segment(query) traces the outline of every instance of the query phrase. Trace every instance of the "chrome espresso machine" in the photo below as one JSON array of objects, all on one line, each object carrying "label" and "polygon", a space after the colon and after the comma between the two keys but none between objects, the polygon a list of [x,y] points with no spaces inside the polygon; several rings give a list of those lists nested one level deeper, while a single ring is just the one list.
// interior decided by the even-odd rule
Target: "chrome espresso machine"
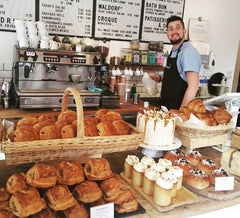
[{"label": "chrome espresso machine", "polygon": [[[82,52],[59,50],[49,50],[25,48],[20,48],[16,47],[16,59],[13,70],[13,86],[12,90],[14,102],[14,106],[17,108],[27,109],[42,108],[59,108],[61,107],[63,92],[68,87],[75,87],[80,91],[83,107],[97,107],[100,103],[100,93],[88,91],[87,86],[93,86],[96,78],[96,69],[94,68],[101,66],[101,53],[95,52]],[[75,107],[73,96],[69,95],[68,107]]]}]

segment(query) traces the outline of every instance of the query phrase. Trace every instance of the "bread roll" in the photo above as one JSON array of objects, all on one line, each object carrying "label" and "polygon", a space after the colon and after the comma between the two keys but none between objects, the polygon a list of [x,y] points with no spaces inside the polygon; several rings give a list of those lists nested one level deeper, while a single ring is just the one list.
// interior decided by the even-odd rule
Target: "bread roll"
[{"label": "bread roll", "polygon": [[128,123],[123,120],[114,120],[116,121],[112,121],[114,122],[112,123],[115,128],[117,131],[118,135],[128,135],[132,132],[130,132],[130,127]]},{"label": "bread roll", "polygon": [[61,132],[61,138],[64,139],[68,138],[72,138],[76,137],[76,133],[75,133],[73,128],[72,125],[68,124],[70,125],[64,125],[66,126],[62,127]]},{"label": "bread roll", "polygon": [[208,175],[202,171],[198,169],[192,169],[192,171],[191,169],[185,179],[186,183],[191,186],[197,189],[202,189],[207,188],[210,184]]},{"label": "bread roll", "polygon": [[203,157],[199,151],[198,150],[195,150],[191,151],[186,154],[185,155],[186,160],[188,160],[193,166],[197,166],[197,165],[202,158],[203,160]]},{"label": "bread roll", "polygon": [[26,176],[26,180],[28,185],[39,188],[47,188],[55,186],[57,181],[57,174],[56,169],[55,167],[51,165],[45,164],[39,163],[41,164],[36,164],[27,171]]},{"label": "bread roll", "polygon": [[100,136],[107,136],[118,135],[118,133],[116,129],[112,123],[110,122],[100,122],[99,124],[98,122],[97,128]]},{"label": "bread roll", "polygon": [[19,142],[34,141],[39,139],[37,131],[31,126],[24,126],[17,128],[14,132],[14,142]]},{"label": "bread roll", "polygon": [[206,109],[204,104],[202,100],[198,99],[194,99],[192,100],[188,103],[187,108],[193,111],[193,112],[202,113],[206,113]]},{"label": "bread roll", "polygon": [[77,120],[77,113],[74,111],[66,110],[68,111],[61,112],[58,117],[58,120],[63,120],[67,121],[68,124],[70,124],[75,120]]},{"label": "bread roll", "polygon": [[84,169],[84,173],[87,178],[87,179],[92,180],[103,180],[111,177],[112,176],[112,172],[108,161],[104,158],[91,158],[93,159],[89,159],[85,164]]},{"label": "bread roll", "polygon": [[110,111],[108,112],[101,117],[101,122],[111,122],[111,123],[116,120],[121,120],[122,118],[120,114],[116,112],[112,111]]},{"label": "bread roll", "polygon": [[48,125],[50,126],[46,126],[41,129],[39,133],[39,138],[40,140],[44,140],[59,139],[60,138],[59,131],[55,125]]},{"label": "bread roll", "polygon": [[184,153],[179,150],[178,150],[174,149],[176,150],[171,150],[165,153],[163,157],[165,159],[167,159],[173,162],[178,159],[181,158],[185,158],[185,157]]},{"label": "bread roll", "polygon": [[218,168],[214,170],[213,171],[210,175],[209,173],[209,180],[211,184],[215,185],[215,178],[218,177],[226,177],[230,175],[223,169],[219,168]]},{"label": "bread roll", "polygon": [[31,215],[35,214],[39,212],[46,207],[46,204],[44,199],[40,197],[40,195],[37,189],[33,187],[29,187],[29,188],[15,193],[11,196],[9,204],[12,211],[16,216],[21,217],[27,217]]},{"label": "bread roll", "polygon": [[6,187],[8,192],[11,194],[13,194],[17,192],[18,191],[20,191],[26,189],[28,186],[26,180],[26,175],[23,173],[16,173],[12,175],[8,178],[8,179],[6,183]]},{"label": "bread roll", "polygon": [[95,181],[91,181],[87,180],[88,181],[85,181],[76,186],[73,191],[73,195],[80,201],[84,203],[91,203],[95,201],[96,201],[102,197],[102,192],[98,185]]},{"label": "bread roll", "polygon": [[201,170],[205,172],[208,175],[212,173],[217,167],[216,163],[212,160],[208,159],[204,158],[206,159],[201,159],[197,165],[196,167]]},{"label": "bread roll", "polygon": [[38,118],[34,117],[25,117],[21,119],[17,122],[17,128],[24,126],[32,126],[37,123],[39,122]]},{"label": "bread roll", "polygon": [[57,170],[58,182],[61,184],[70,185],[74,185],[79,183],[85,180],[84,177],[83,169],[82,164],[78,161],[63,161],[57,164]]},{"label": "bread roll", "polygon": [[109,112],[109,110],[107,109],[101,109],[97,111],[95,115],[95,116],[99,123],[101,121],[101,117],[105,114]]},{"label": "bread roll", "polygon": [[46,197],[48,201],[47,202],[48,206],[54,210],[54,211],[65,210],[68,208],[72,207],[75,205],[75,201],[76,201],[69,189],[66,185],[56,185],[55,187],[49,188],[45,194]]}]

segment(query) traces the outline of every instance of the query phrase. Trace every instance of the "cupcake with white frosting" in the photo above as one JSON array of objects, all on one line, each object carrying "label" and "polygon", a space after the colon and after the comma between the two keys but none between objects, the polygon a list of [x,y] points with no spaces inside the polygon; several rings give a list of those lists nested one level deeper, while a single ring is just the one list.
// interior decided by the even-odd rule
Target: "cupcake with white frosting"
[{"label": "cupcake with white frosting", "polygon": [[183,170],[178,166],[172,166],[169,170],[168,172],[173,174],[177,179],[177,190],[180,190],[182,187],[183,174]]},{"label": "cupcake with white frosting", "polygon": [[162,206],[169,206],[171,203],[171,192],[173,185],[173,183],[169,180],[162,177],[159,177],[156,181],[154,188],[153,199],[153,200],[157,205]]},{"label": "cupcake with white frosting", "polygon": [[143,156],[141,159],[141,162],[149,167],[156,162],[154,160],[152,157],[147,156]]},{"label": "cupcake with white frosting", "polygon": [[176,176],[171,173],[171,172],[168,171],[161,174],[162,179],[163,178],[171,182],[172,182],[173,186],[171,190],[171,195],[172,197],[176,197],[177,193],[177,180]]},{"label": "cupcake with white frosting", "polygon": [[150,168],[156,171],[161,174],[162,173],[166,171],[166,168],[160,163],[154,163],[156,164],[152,164]]},{"label": "cupcake with white frosting", "polygon": [[132,180],[131,180],[133,185],[140,187],[142,187],[143,183],[143,182],[145,171],[148,168],[147,165],[144,164],[140,162],[138,163],[133,165]]},{"label": "cupcake with white frosting", "polygon": [[158,161],[158,163],[162,165],[167,169],[170,169],[168,168],[172,167],[172,161],[169,160],[164,158],[160,158]]},{"label": "cupcake with white frosting", "polygon": [[149,195],[153,195],[153,194],[155,183],[158,177],[160,177],[160,173],[155,170],[151,168],[149,168],[145,170],[145,172],[143,182],[143,192]]},{"label": "cupcake with white frosting", "polygon": [[128,155],[126,159],[125,158],[124,167],[124,176],[128,178],[131,178],[132,177],[133,165],[139,162],[139,158],[137,156],[133,155]]}]

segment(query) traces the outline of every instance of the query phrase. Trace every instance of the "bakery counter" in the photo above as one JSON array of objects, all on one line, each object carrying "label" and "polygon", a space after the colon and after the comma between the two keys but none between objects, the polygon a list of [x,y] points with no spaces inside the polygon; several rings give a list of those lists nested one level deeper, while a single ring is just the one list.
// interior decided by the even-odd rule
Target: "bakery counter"
[{"label": "bakery counter", "polygon": [[[206,197],[199,196],[199,202],[191,204],[186,204],[165,212],[160,212],[155,208],[144,198],[139,193],[135,192],[137,197],[138,201],[146,211],[144,214],[140,214],[128,216],[123,217],[141,218],[160,217],[174,218],[189,217],[202,214],[201,216],[198,216],[198,218],[203,217],[211,217],[213,218],[218,216],[209,216],[203,214],[206,213],[234,206],[239,210],[240,206],[239,204],[240,200],[240,196],[229,200],[216,200],[210,199]],[[132,154],[138,156],[140,159],[143,155],[140,148],[136,150],[125,152],[121,152],[103,155],[109,162],[111,166],[113,172],[120,174],[123,170],[124,161],[128,154]],[[19,172],[26,172],[32,164],[27,164],[12,166],[5,165],[5,161],[0,161],[0,186],[4,185],[8,177],[14,173]],[[216,162],[220,160],[221,153],[210,147],[206,148],[202,148],[198,150],[205,156],[214,159]],[[217,217],[222,217],[221,215]]]},{"label": "bakery counter", "polygon": [[[1,106],[0,107],[0,117],[3,118],[15,118],[27,116],[38,116],[44,113],[51,114],[57,116],[60,112],[61,109],[60,108],[56,110],[48,109],[32,109],[26,110],[13,108],[5,109]],[[123,103],[119,108],[115,109],[109,109],[117,112],[121,114],[137,114],[137,113],[142,106],[143,108],[143,101],[140,101],[140,104],[133,104],[130,102]],[[95,114],[97,110],[101,109],[101,107],[94,107],[90,108],[84,108],[84,115],[93,115]]]}]

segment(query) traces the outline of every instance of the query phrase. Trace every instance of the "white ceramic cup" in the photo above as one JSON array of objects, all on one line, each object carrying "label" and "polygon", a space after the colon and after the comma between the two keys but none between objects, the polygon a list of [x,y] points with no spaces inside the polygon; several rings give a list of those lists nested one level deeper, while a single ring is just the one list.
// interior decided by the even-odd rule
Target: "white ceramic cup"
[{"label": "white ceramic cup", "polygon": [[38,35],[29,35],[29,43],[31,48],[38,48],[38,46],[40,38]]},{"label": "white ceramic cup", "polygon": [[49,49],[49,40],[45,40],[41,39],[40,42],[40,48],[43,49]]},{"label": "white ceramic cup", "polygon": [[49,41],[50,45],[50,49],[53,50],[57,50],[61,47],[61,43],[51,40]]}]

